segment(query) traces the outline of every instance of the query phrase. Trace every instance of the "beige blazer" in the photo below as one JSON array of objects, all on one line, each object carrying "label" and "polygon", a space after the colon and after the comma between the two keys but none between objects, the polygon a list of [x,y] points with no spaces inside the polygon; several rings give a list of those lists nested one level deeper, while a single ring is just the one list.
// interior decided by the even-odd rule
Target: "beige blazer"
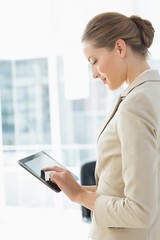
[{"label": "beige blazer", "polygon": [[143,73],[123,91],[100,134],[98,140],[98,157],[96,167],[96,172],[97,192],[99,196],[96,200],[94,207],[93,215],[89,237],[94,240],[160,240],[160,76],[157,70],[148,70]]}]

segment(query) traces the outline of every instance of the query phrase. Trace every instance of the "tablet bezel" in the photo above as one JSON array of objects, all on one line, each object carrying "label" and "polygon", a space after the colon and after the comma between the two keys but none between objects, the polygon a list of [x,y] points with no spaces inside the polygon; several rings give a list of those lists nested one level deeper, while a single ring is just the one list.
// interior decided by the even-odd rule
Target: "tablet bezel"
[{"label": "tablet bezel", "polygon": [[[37,159],[39,157],[44,157],[42,156],[48,157],[53,163],[49,166],[58,166],[63,168],[65,169],[67,168],[63,166],[63,165],[58,162],[52,157],[45,152],[43,151],[39,151],[41,152],[38,152],[34,154],[28,156],[19,160],[18,159],[18,164],[30,173],[35,177],[45,184],[46,185],[51,189],[56,192],[57,192],[57,193],[61,191],[61,189],[57,186],[58,185],[54,183],[49,180],[49,181],[44,180],[42,177],[37,174],[36,173],[35,171],[25,164],[28,163],[26,162],[33,161],[35,159]],[[75,179],[76,180],[78,180],[78,177],[72,173],[71,173]],[[45,167],[49,167],[48,165]]]}]

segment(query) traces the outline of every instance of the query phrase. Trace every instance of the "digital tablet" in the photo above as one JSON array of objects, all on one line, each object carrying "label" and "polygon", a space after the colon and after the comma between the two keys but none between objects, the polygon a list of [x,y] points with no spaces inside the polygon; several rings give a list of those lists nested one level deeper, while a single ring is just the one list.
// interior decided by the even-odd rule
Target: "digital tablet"
[{"label": "digital tablet", "polygon": [[[58,162],[45,152],[44,151],[40,151],[40,152],[34,154],[26,157],[22,159],[18,160],[18,164],[21,166],[38,179],[45,184],[50,188],[56,192],[60,192],[61,190],[56,184],[51,181],[50,180],[49,176],[50,176],[51,171],[44,172],[42,169],[52,166],[58,166],[63,168],[66,169],[63,165]],[[72,173],[71,173],[75,179],[76,180],[78,180],[78,177]]]}]

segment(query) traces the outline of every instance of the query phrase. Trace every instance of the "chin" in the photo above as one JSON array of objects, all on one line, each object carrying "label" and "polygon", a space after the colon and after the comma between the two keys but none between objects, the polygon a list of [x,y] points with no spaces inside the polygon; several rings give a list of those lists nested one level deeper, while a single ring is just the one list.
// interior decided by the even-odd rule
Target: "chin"
[{"label": "chin", "polygon": [[109,83],[106,79],[105,81],[103,81],[106,86],[112,91],[117,90],[117,87],[111,84],[110,85],[110,81]]},{"label": "chin", "polygon": [[122,85],[123,84],[116,86],[117,85],[113,85],[107,84],[109,89],[112,91],[115,91],[119,89]]},{"label": "chin", "polygon": [[107,85],[110,90],[112,91],[116,91],[119,87]]}]

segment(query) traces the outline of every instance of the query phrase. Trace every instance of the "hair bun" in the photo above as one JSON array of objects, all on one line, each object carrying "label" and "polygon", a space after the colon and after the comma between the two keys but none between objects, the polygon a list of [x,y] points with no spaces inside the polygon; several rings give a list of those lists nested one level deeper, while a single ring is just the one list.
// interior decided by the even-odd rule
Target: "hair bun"
[{"label": "hair bun", "polygon": [[136,25],[140,32],[142,39],[143,42],[146,47],[149,48],[151,45],[153,41],[155,31],[153,27],[151,22],[149,20],[143,19],[140,17],[135,15],[131,15],[133,16],[130,16],[130,18]]}]

